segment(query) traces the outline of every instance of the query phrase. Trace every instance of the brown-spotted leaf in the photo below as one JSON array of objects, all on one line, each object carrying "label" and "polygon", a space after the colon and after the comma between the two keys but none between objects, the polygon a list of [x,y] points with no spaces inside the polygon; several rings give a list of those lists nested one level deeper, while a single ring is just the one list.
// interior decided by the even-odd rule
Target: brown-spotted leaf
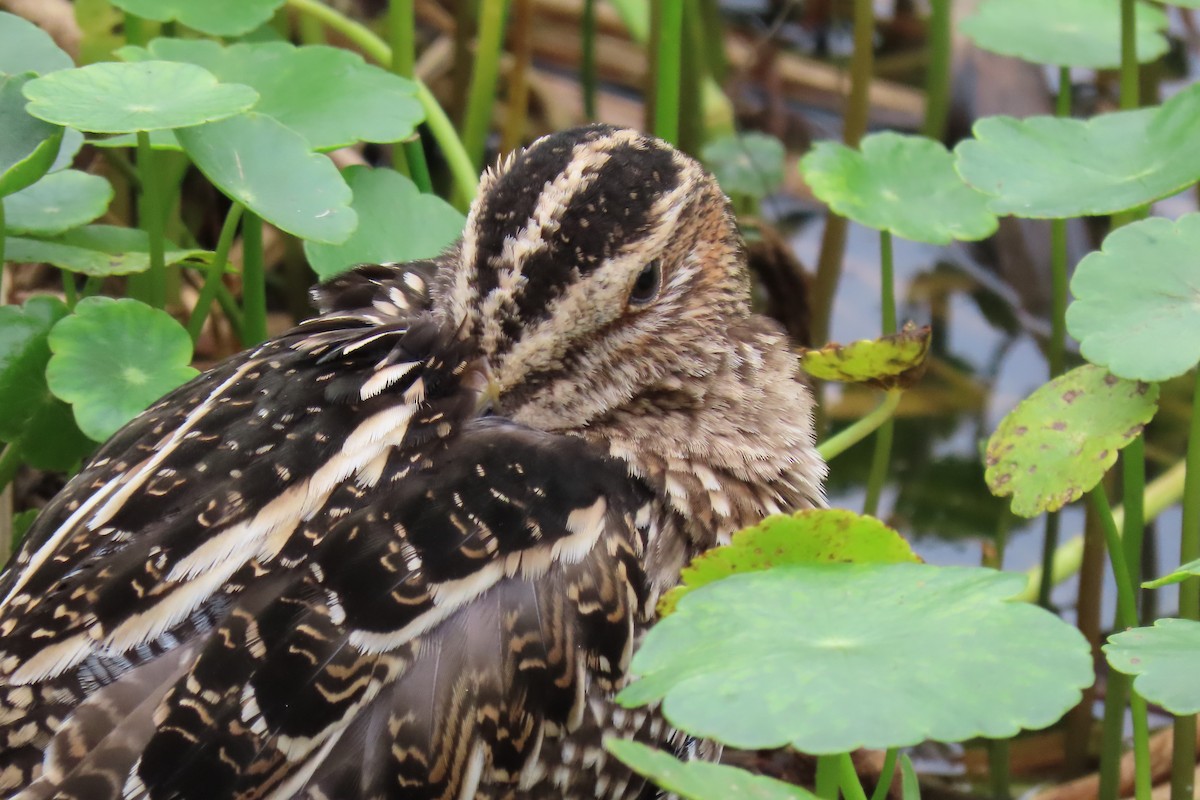
[{"label": "brown-spotted leaf", "polygon": [[1012,512],[1029,518],[1047,511],[1055,511],[1093,488],[1115,461],[1119,450],[1131,442],[1156,413],[1159,385],[1118,378],[1091,364],[1074,369],[1039,388],[1004,418],[988,442],[986,453],[986,481],[993,494],[1012,497]]},{"label": "brown-spotted leaf", "polygon": [[801,356],[801,363],[806,372],[817,379],[845,382],[867,382],[884,389],[907,388],[917,381],[923,373],[931,338],[930,326],[918,327],[908,322],[899,333],[872,340],[861,340],[845,345],[832,343],[818,349],[806,350]]},{"label": "brown-spotted leaf", "polygon": [[710,550],[694,559],[681,573],[681,584],[663,595],[657,607],[659,616],[670,615],[681,597],[698,587],[737,573],[754,572],[782,565],[841,563],[899,563],[920,561],[900,534],[875,518],[844,510],[818,509],[799,511],[792,515],[772,515],[758,524],[734,533],[730,544]]}]

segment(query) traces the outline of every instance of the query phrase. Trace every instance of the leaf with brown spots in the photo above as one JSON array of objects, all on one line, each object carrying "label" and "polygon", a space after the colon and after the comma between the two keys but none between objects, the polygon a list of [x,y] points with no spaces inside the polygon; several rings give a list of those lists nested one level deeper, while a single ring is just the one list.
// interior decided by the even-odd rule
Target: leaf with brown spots
[{"label": "leaf with brown spots", "polygon": [[800,511],[792,515],[773,515],[754,526],[735,533],[730,544],[709,551],[695,558],[681,573],[681,584],[663,595],[656,610],[661,617],[673,612],[680,598],[695,588],[737,573],[754,572],[782,565],[838,563],[900,563],[921,561],[898,533],[875,518],[843,510],[820,509]]},{"label": "leaf with brown spots", "polygon": [[1056,511],[1095,486],[1115,461],[1119,450],[1131,442],[1155,414],[1159,390],[1158,385],[1120,379],[1093,365],[1084,365],[1040,387],[1004,418],[988,442],[985,459],[987,485],[996,496],[1013,496],[1012,512],[1028,518],[1047,511]]},{"label": "leaf with brown spots", "polygon": [[832,343],[822,348],[805,351],[801,356],[802,367],[812,376],[819,379],[846,382],[867,382],[883,389],[908,388],[922,376],[931,339],[931,328],[927,326],[918,327],[909,322],[899,333],[872,340],[862,340],[846,345]]}]

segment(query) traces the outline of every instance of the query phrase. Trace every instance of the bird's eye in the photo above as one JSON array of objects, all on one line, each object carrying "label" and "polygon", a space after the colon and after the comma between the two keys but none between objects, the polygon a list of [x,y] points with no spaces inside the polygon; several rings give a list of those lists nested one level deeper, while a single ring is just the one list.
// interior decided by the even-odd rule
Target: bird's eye
[{"label": "bird's eye", "polygon": [[661,282],[661,262],[656,259],[647,264],[639,274],[630,292],[628,301],[630,305],[644,305],[654,299],[658,294]]}]

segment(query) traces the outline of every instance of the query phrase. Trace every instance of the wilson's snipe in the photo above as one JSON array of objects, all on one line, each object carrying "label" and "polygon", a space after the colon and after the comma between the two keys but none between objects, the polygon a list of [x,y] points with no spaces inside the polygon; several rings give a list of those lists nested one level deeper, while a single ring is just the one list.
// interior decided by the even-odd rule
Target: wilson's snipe
[{"label": "wilson's snipe", "polygon": [[770,512],[820,505],[824,467],[812,445],[811,402],[782,333],[748,309],[748,279],[738,234],[718,185],[693,160],[638,132],[597,126],[551,135],[485,175],[461,242],[438,260],[399,265],[363,266],[315,290],[320,316],[207,372],[161,401],[118,433],[41,515],[0,584],[0,788],[25,798],[629,798],[654,791],[603,751],[601,737],[620,734],[681,748],[658,716],[614,707],[633,646],[652,619],[655,601],[689,558]]}]

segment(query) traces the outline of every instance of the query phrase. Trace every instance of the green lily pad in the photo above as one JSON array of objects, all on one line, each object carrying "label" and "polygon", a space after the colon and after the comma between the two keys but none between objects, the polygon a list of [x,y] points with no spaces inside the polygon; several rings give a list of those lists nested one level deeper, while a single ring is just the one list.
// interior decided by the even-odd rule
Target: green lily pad
[{"label": "green lily pad", "polygon": [[69,55],[55,44],[52,38],[41,28],[17,15],[0,11],[0,73],[16,75],[28,72],[46,74],[59,70],[72,68],[74,64]]},{"label": "green lily pad", "polygon": [[281,229],[298,237],[334,244],[346,241],[357,226],[357,215],[351,207],[352,192],[328,157],[313,153],[304,138],[271,117],[251,112],[223,121],[177,131],[181,144],[201,172],[225,194]]},{"label": "green lily pad", "polygon": [[90,297],[78,302],[74,313],[58,322],[50,332],[49,345],[53,353],[46,370],[47,383],[55,395],[72,404],[79,428],[96,441],[104,441],[163,395],[199,374],[191,365],[192,342],[185,328],[168,314],[136,300]]},{"label": "green lily pad", "polygon": [[250,32],[269,20],[285,0],[112,0],[113,5],[135,15],[162,22],[177,21],[200,32],[216,36],[236,36]]},{"label": "green lily pad", "polygon": [[415,95],[415,83],[363,61],[362,57],[343,48],[311,45],[300,48],[284,42],[244,43],[225,46],[211,40],[164,38],[153,40],[146,48],[125,47],[117,55],[130,62],[157,59],[195,64],[212,72],[221,82],[245,84],[257,91],[260,97],[254,111],[274,118],[302,135],[314,149],[328,150],[362,141],[393,142],[409,137],[424,115]]},{"label": "green lily pad", "polygon": [[664,752],[632,740],[610,739],[605,742],[605,748],[637,773],[653,781],[655,785],[686,800],[795,800],[816,800],[816,796],[802,788],[764,776],[759,776],[742,769],[697,760],[681,761]]},{"label": "green lily pad", "polygon": [[99,63],[80,68],[60,71],[30,81],[24,88],[30,114],[46,121],[96,133],[122,133],[194,126],[231,116],[252,107],[259,97],[252,88],[238,84],[220,84],[210,72],[194,65],[162,61],[135,63]]},{"label": "green lily pad", "polygon": [[1133,687],[1142,697],[1177,715],[1200,713],[1200,646],[1200,622],[1183,619],[1166,618],[1157,620],[1152,627],[1135,628],[1111,635],[1103,648],[1110,666],[1119,672],[1136,676]]},{"label": "green lily pad", "polygon": [[1080,341],[1083,357],[1123,378],[1160,382],[1184,374],[1200,361],[1200,214],[1192,213],[1173,221],[1155,216],[1117,229],[1104,239],[1101,251],[1093,251],[1080,262],[1072,278],[1071,287],[1075,300],[1067,310],[1067,330]]},{"label": "green lily pad", "polygon": [[1159,385],[1124,380],[1092,365],[1083,365],[1041,386],[1014,409],[1001,422],[987,444],[985,480],[994,495],[1012,497],[1012,512],[1028,518],[1047,511],[1056,511],[1094,487],[1113,464],[1119,451],[1137,437],[1156,411]]},{"label": "green lily pad", "polygon": [[1189,578],[1196,577],[1200,577],[1200,559],[1196,559],[1181,566],[1171,573],[1160,578],[1142,583],[1142,588],[1159,588],[1171,584],[1179,583]]},{"label": "green lily pad", "polygon": [[6,230],[10,233],[30,233],[42,235],[55,235],[92,221],[105,213],[113,196],[112,185],[105,178],[73,170],[63,170],[46,176],[27,188],[3,199]]},{"label": "green lily pad", "polygon": [[800,163],[801,172],[814,194],[839,214],[866,226],[887,231],[906,239],[937,244],[947,244],[954,240],[977,240],[985,238],[996,230],[998,222],[988,207],[988,199],[964,183],[955,172],[953,157],[941,144],[924,137],[883,132],[863,137],[859,152],[833,141],[817,142]]},{"label": "green lily pad", "polygon": [[723,191],[730,195],[746,195],[760,199],[777,190],[782,184],[784,175],[785,147],[778,138],[759,132],[722,136],[704,145],[701,156],[704,163],[717,179]]},{"label": "green lily pad", "polygon": [[5,410],[0,416],[0,440],[16,447],[22,461],[40,469],[59,471],[68,469],[95,446],[75,425],[70,407],[52,394],[47,386],[46,367],[51,355],[47,339],[51,328],[68,313],[65,303],[54,297],[34,296],[21,307],[9,305],[0,306],[0,406]]},{"label": "green lily pad", "polygon": [[[1037,0],[985,0],[972,16],[961,21],[959,30],[974,40],[980,48],[1042,64],[1093,68],[1117,68],[1120,64],[1120,5],[1106,0],[1058,0],[1048,3]],[[1167,51],[1169,44],[1162,32],[1168,25],[1166,13],[1140,1],[1135,7],[1136,23],[1136,51],[1139,62],[1152,61]]]},{"label": "green lily pad", "polygon": [[353,193],[352,206],[358,215],[359,225],[350,238],[338,246],[305,241],[304,250],[310,264],[321,280],[326,280],[359,264],[370,263],[401,262],[433,257],[441,253],[461,235],[465,220],[463,215],[436,195],[422,194],[412,181],[394,170],[351,165],[342,174]]},{"label": "green lily pad", "polygon": [[991,196],[990,208],[996,213],[1035,218],[1055,218],[1107,214],[1130,209],[1177,192],[1200,180],[1200,149],[1194,146],[1200,139],[1200,85],[1192,85],[1158,107],[1104,114],[1086,121],[1052,117],[1034,117],[1023,120],[1002,116],[987,116],[974,124],[973,137],[956,146],[957,170],[972,185]]},{"label": "green lily pad", "polygon": [[662,711],[673,725],[691,734],[747,749],[792,746],[806,753],[823,754],[910,745],[925,740],[958,741],[977,736],[1009,738],[1023,728],[1045,728],[1078,702],[1082,688],[1093,682],[1090,648],[1078,630],[1041,608],[1008,600],[1025,587],[1025,577],[979,568],[936,567],[920,564],[791,565],[729,577],[692,591],[672,614],[650,629],[632,662],[631,672],[641,677],[621,692],[617,701],[630,707],[662,700]]},{"label": "green lily pad", "polygon": [[63,129],[27,114],[23,87],[34,79],[32,73],[20,75],[0,75],[0,128],[4,133],[0,138],[0,197],[12,194],[31,185],[47,172],[53,164],[62,142]]},{"label": "green lily pad", "polygon": [[806,350],[801,355],[801,365],[808,374],[818,379],[846,382],[867,382],[884,389],[911,386],[924,372],[925,361],[931,341],[931,329],[928,325],[920,328],[907,323],[900,333],[871,340],[862,340],[846,345],[831,343],[819,349]]},{"label": "green lily pad", "polygon": [[84,143],[84,137],[82,133],[72,128],[65,128],[63,133],[62,142],[55,160],[48,171],[54,173],[70,167]]},{"label": "green lily pad", "polygon": [[[60,268],[91,276],[125,275],[144,271],[149,268],[149,242],[144,230],[105,225],[90,225],[70,230],[60,236],[48,239],[24,237],[12,237],[6,241],[5,259],[14,262],[47,263]],[[165,254],[166,264],[192,263],[197,264],[209,263],[212,254],[208,251],[181,248],[168,242]]]},{"label": "green lily pad", "polygon": [[844,510],[820,509],[799,511],[792,515],[772,515],[755,526],[734,533],[730,544],[710,550],[698,556],[681,571],[681,584],[663,595],[656,609],[660,617],[673,613],[680,599],[696,588],[735,574],[764,570],[775,566],[823,563],[896,563],[921,561],[900,535],[877,519]]}]

